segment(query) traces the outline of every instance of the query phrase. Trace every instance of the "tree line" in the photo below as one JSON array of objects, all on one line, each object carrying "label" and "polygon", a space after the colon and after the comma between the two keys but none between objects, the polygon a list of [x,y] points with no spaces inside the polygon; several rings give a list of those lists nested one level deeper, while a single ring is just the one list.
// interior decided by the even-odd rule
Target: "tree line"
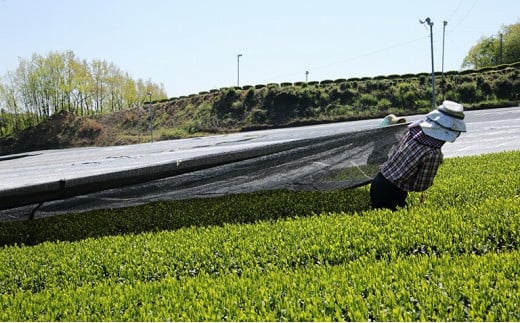
[{"label": "tree line", "polygon": [[35,54],[29,59],[20,59],[16,70],[8,72],[0,81],[0,135],[17,131],[27,127],[35,125],[52,115],[62,111],[66,111],[78,115],[90,115],[100,113],[108,113],[141,106],[143,102],[149,100],[149,93],[153,94],[153,99],[165,99],[167,95],[162,84],[155,84],[150,80],[132,79],[128,73],[123,71],[114,64],[103,60],[81,60],[71,51],[51,52],[46,56]]}]

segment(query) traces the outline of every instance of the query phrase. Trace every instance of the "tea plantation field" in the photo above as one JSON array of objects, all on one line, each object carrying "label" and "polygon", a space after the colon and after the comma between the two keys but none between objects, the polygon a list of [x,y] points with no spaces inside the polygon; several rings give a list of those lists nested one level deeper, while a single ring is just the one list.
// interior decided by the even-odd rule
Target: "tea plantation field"
[{"label": "tea plantation field", "polygon": [[409,208],[394,212],[369,209],[368,187],[330,192],[267,192],[210,199],[154,203],[143,206],[60,216],[29,221],[0,223],[0,320],[9,321],[369,321],[520,321],[520,155],[519,151],[445,159],[433,186],[425,194],[413,193],[409,196]]}]

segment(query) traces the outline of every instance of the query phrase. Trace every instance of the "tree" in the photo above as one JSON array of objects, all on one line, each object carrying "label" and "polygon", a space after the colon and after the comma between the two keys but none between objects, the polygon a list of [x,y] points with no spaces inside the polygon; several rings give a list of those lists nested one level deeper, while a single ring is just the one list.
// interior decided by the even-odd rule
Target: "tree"
[{"label": "tree", "polygon": [[112,112],[141,105],[148,98],[147,93],[152,92],[154,100],[168,98],[162,84],[158,85],[149,80],[145,82],[141,80],[135,81],[126,73],[122,71],[114,64],[102,60],[80,61],[71,50],[63,52],[51,52],[46,56],[33,54],[30,60],[20,59],[18,68],[13,72],[9,72],[0,81],[0,106],[3,114],[10,113],[19,119],[11,128],[18,131],[25,125],[33,125],[52,115],[61,111],[67,111],[74,114],[81,115],[97,113]]},{"label": "tree", "polygon": [[503,63],[508,64],[520,61],[520,23],[516,23],[518,24],[510,25],[504,28],[503,45]]},{"label": "tree", "polygon": [[480,68],[482,67],[496,65],[496,61],[497,53],[495,44],[496,40],[492,37],[486,38],[482,37],[477,44],[473,46],[470,50],[468,54],[464,59],[462,66],[464,68]]},{"label": "tree", "polygon": [[488,66],[492,66],[502,64],[508,64],[520,61],[520,22],[515,24],[502,27],[502,30],[496,35],[488,37],[482,37],[469,51],[463,61],[462,68],[480,68]]}]

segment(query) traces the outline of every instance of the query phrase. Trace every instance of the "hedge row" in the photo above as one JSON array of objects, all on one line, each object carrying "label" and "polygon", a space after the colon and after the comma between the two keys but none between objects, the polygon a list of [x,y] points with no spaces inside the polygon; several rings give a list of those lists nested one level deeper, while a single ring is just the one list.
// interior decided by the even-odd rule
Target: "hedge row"
[{"label": "hedge row", "polygon": [[[9,321],[62,320],[202,321],[349,320],[371,320],[514,321],[520,319],[518,283],[520,252],[520,151],[471,157],[448,159],[443,164],[434,185],[423,202],[419,194],[410,194],[410,208],[393,213],[385,210],[341,212],[345,204],[336,204],[337,211],[317,214],[294,214],[289,218],[271,217],[268,204],[261,207],[254,202],[258,195],[241,195],[212,215],[216,218],[236,213],[239,218],[251,214],[253,222],[239,220],[234,223],[198,221],[195,211],[185,222],[193,221],[193,226],[161,231],[157,226],[150,232],[90,238],[74,242],[46,242],[33,246],[7,246],[0,248],[0,319]],[[129,214],[138,212],[143,219],[168,218],[174,211],[166,204],[127,209]],[[307,201],[290,199],[280,193],[281,206],[290,209],[309,210],[299,206]],[[199,201],[186,201],[185,210],[192,208],[204,213]],[[366,187],[355,191],[368,194]],[[45,227],[46,220],[40,222],[42,231]]]},{"label": "hedge row", "polygon": [[182,280],[171,278],[149,283],[139,281],[101,282],[92,286],[87,285],[77,288],[49,289],[39,293],[19,293],[13,296],[1,295],[0,316],[1,321],[357,321],[516,321],[520,319],[518,284],[520,253],[517,249],[511,253],[489,254],[483,256],[465,255],[455,258],[447,255],[438,257],[425,256],[398,258],[391,261],[375,261],[364,258],[337,266],[314,266],[301,270],[268,272],[248,271],[240,275],[202,275]]},{"label": "hedge row", "polygon": [[374,212],[360,216],[350,216],[340,213],[333,213],[326,216],[313,216],[282,221],[204,228],[200,227],[127,236],[87,239],[77,243],[47,243],[30,248],[7,247],[2,250],[2,264],[0,272],[0,292],[4,294],[15,294],[26,291],[36,293],[48,289],[74,288],[106,281],[117,282],[153,281],[167,278],[184,279],[201,274],[214,276],[232,274],[240,274],[244,271],[286,271],[318,265],[340,265],[362,258],[391,261],[396,258],[423,254],[432,256],[447,255],[454,257],[465,254],[481,255],[516,250],[520,243],[520,205],[514,197],[481,201],[463,211],[453,207],[440,210],[423,208],[418,212],[403,213],[395,216],[388,212]]},{"label": "hedge row", "polygon": [[[332,80],[331,79],[327,79],[320,81],[309,81],[307,82],[297,81],[293,83],[289,82],[262,84],[237,86],[231,87],[237,90],[247,90],[251,88],[259,89],[268,86],[297,86],[320,85],[340,84],[346,82],[380,80],[393,80],[398,79],[402,80],[411,79],[418,79],[422,77],[430,77],[432,73],[426,73],[425,72],[415,74],[411,73],[403,74],[378,75],[373,77],[362,77],[340,78]],[[501,72],[502,70],[520,68],[520,62],[510,64],[505,64],[486,67],[478,69],[468,69],[459,71],[453,70],[444,72],[444,75],[467,75],[494,72]],[[179,97],[174,97],[167,99],[153,101],[150,103],[159,103],[187,98],[189,96],[183,96]],[[197,94],[205,94],[228,90],[230,87],[223,87],[219,89],[212,89],[208,91],[201,91]],[[442,72],[435,72],[436,79],[442,77]]]}]

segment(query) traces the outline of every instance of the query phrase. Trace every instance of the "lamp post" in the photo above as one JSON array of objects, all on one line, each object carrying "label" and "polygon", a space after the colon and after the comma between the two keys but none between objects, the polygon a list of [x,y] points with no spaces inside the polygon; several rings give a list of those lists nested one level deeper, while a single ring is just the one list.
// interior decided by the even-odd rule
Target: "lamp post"
[{"label": "lamp post", "polygon": [[147,94],[149,97],[149,123],[151,138],[151,143],[153,143],[153,116],[152,99],[152,94],[150,90]]},{"label": "lamp post", "polygon": [[242,55],[243,54],[238,54],[237,57],[237,86],[241,86],[239,85],[240,83],[240,58]]},{"label": "lamp post", "polygon": [[444,90],[445,86],[444,73],[444,57],[445,39],[445,30],[446,26],[448,23],[447,21],[443,21],[443,33],[442,58],[442,66],[441,70],[442,82],[441,90],[443,99],[444,99]]},{"label": "lamp post", "polygon": [[432,107],[434,108],[436,107],[435,90],[435,84],[434,65],[433,44],[433,22],[428,16],[424,21],[420,20],[418,21],[422,24],[423,24],[425,23],[429,25],[430,29],[431,48],[431,52],[432,72]]}]

